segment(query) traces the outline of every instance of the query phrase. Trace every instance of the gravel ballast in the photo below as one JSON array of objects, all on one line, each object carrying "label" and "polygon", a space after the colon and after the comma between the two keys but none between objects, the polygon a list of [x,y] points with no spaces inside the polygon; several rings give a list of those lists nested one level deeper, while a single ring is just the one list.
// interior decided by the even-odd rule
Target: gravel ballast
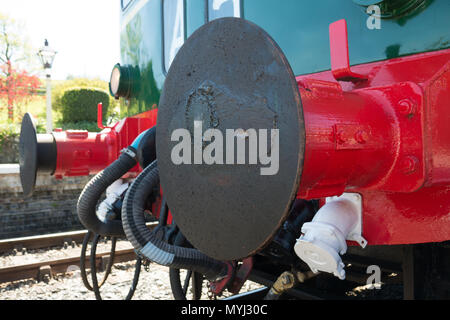
[{"label": "gravel ballast", "polygon": [[[75,266],[70,268],[68,273],[54,276],[50,279],[39,282],[34,279],[30,279],[0,284],[0,300],[96,300],[93,292],[86,289],[82,282],[79,268]],[[147,272],[142,266],[139,282],[132,300],[174,300],[170,285],[168,268],[151,263]],[[78,245],[74,247],[44,249],[29,251],[11,252],[0,256],[0,267],[8,267],[28,263],[38,262],[59,259],[79,255],[82,247]],[[101,289],[102,299],[107,300],[120,300],[125,298],[131,285],[135,269],[135,260],[125,263],[115,264],[107,281]],[[262,286],[252,282],[247,282],[241,292],[253,290]],[[99,243],[98,252],[109,252],[110,242]],[[129,248],[130,244],[126,241],[118,241],[117,249]],[[206,281],[204,281],[202,299],[207,300],[207,292]],[[100,272],[98,278],[100,282],[104,274]],[[184,280],[185,271],[182,271],[182,284]],[[91,280],[90,273],[88,272],[89,281]]]}]

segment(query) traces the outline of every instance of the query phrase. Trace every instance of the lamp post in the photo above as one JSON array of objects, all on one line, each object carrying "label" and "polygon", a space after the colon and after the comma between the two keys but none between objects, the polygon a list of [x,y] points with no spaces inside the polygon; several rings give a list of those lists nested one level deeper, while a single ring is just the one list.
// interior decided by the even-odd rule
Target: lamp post
[{"label": "lamp post", "polygon": [[55,56],[57,52],[50,48],[47,39],[45,39],[45,43],[43,47],[39,50],[38,55],[46,72],[46,98],[47,102],[46,117],[47,123],[46,130],[47,128],[47,133],[51,133],[53,131],[52,120],[52,113],[51,90],[51,76],[50,72],[52,67]]}]

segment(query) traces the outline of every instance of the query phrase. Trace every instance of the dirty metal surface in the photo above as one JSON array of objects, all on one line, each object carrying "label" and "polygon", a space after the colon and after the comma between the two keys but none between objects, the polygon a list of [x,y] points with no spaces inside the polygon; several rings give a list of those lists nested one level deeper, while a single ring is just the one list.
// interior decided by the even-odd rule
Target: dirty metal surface
[{"label": "dirty metal surface", "polygon": [[36,180],[38,161],[38,147],[36,131],[35,125],[31,117],[28,113],[23,116],[20,138],[19,143],[19,154],[20,172],[20,176],[24,194],[25,196],[29,196],[33,193]]},{"label": "dirty metal surface", "polygon": [[[197,249],[214,258],[221,260],[237,260],[252,255],[269,243],[286,218],[298,188],[301,175],[304,155],[305,134],[303,114],[299,91],[289,63],[279,47],[265,31],[250,22],[235,18],[223,18],[212,22],[202,27],[191,36],[180,50],[168,73],[159,105],[157,133],[157,154],[162,188],[175,221],[185,236]],[[249,157],[251,129],[258,133],[261,128],[267,130],[268,154],[271,155],[271,130],[279,130],[279,171],[272,175],[262,175],[261,169],[271,166],[262,164],[260,156],[255,163]],[[216,159],[224,159],[213,164],[195,164],[194,121],[201,121],[203,133],[210,128],[221,132],[223,137],[223,148],[216,144]],[[186,129],[191,136],[190,164],[175,165],[171,157],[173,148],[180,144],[181,140],[172,141],[172,135],[176,129]],[[237,143],[234,139],[234,161],[226,161],[231,152],[226,149],[226,129],[236,130],[242,129],[241,133],[246,141],[245,164],[237,164]],[[202,152],[209,146],[210,142],[201,141]],[[223,150],[223,158],[218,151]],[[258,135],[258,144],[262,138]]]}]

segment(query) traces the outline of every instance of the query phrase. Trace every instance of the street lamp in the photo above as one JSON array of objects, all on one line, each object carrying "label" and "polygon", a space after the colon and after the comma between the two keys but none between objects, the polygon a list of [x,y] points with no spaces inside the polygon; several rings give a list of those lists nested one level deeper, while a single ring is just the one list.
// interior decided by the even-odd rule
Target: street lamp
[{"label": "street lamp", "polygon": [[44,47],[39,50],[38,55],[44,68],[46,72],[46,90],[47,108],[46,112],[47,120],[47,133],[51,133],[53,131],[52,122],[52,114],[51,91],[51,76],[50,72],[52,67],[55,56],[57,52],[49,47],[49,42],[45,39]]}]

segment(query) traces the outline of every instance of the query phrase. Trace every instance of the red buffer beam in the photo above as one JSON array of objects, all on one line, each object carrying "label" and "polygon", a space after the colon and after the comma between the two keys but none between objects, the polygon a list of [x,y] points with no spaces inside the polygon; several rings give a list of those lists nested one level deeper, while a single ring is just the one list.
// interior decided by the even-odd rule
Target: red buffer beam
[{"label": "red buffer beam", "polygon": [[370,244],[396,244],[446,241],[450,239],[450,125],[450,114],[445,110],[450,102],[450,49],[428,53],[352,67],[354,74],[367,75],[367,79],[362,81],[343,80],[337,81],[332,71],[297,77],[304,110],[306,137],[305,159],[298,198],[315,199],[338,195],[345,192],[360,193],[363,197],[363,234]]}]

